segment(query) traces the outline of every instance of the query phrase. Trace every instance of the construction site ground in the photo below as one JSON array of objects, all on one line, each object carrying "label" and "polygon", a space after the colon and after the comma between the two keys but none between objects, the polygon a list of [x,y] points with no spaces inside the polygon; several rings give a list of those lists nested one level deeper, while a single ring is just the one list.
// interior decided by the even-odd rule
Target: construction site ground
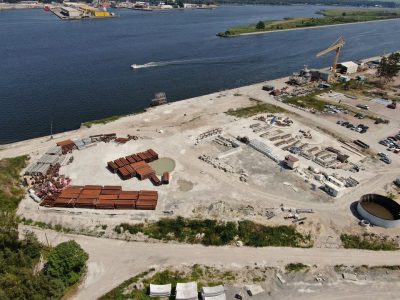
[{"label": "construction site ground", "polygon": [[[133,223],[156,220],[162,217],[180,215],[186,217],[215,218],[222,220],[234,220],[249,219],[268,225],[292,225],[292,219],[284,219],[288,212],[282,212],[281,207],[313,209],[314,213],[300,215],[307,218],[302,225],[296,225],[298,230],[312,235],[314,248],[304,261],[318,260],[317,251],[323,251],[327,255],[322,261],[331,265],[346,259],[347,253],[354,253],[352,263],[376,263],[383,254],[375,253],[357,258],[359,251],[346,252],[342,249],[323,249],[341,247],[340,234],[368,232],[400,238],[399,229],[365,228],[358,225],[359,221],[352,209],[361,196],[368,193],[386,194],[393,190],[391,184],[399,175],[400,155],[390,154],[393,160],[392,164],[387,165],[374,158],[374,152],[386,152],[386,147],[379,145],[379,140],[398,132],[400,119],[396,117],[390,118],[390,124],[371,125],[371,130],[362,135],[337,125],[334,119],[337,115],[315,114],[278,102],[267,92],[262,90],[263,83],[216,93],[153,108],[144,113],[127,116],[108,124],[57,134],[53,138],[45,137],[2,146],[0,150],[0,158],[29,154],[33,162],[59,141],[86,137],[98,134],[115,133],[119,136],[136,135],[139,139],[130,141],[123,145],[99,142],[93,147],[73,152],[74,162],[60,168],[60,172],[70,177],[74,185],[90,184],[121,185],[127,190],[154,189],[160,193],[156,211],[83,209],[71,208],[42,208],[27,195],[21,202],[17,212],[21,217],[71,228],[80,233],[87,234],[107,225],[102,237],[119,238],[113,230],[116,225],[125,222]],[[236,118],[225,113],[229,110],[254,105],[254,99],[282,107],[287,111],[282,116],[291,118],[294,122],[291,127],[279,129],[297,136],[300,129],[310,131],[312,136],[310,143],[321,146],[333,146],[347,152],[350,156],[349,160],[362,165],[362,170],[357,173],[340,170],[324,170],[319,166],[314,166],[330,174],[335,172],[350,175],[361,183],[355,187],[346,189],[341,197],[332,198],[318,188],[314,190],[303,169],[313,163],[301,158],[299,172],[283,169],[269,158],[245,144],[240,143],[240,150],[217,161],[233,167],[233,173],[227,172],[197,158],[201,155],[216,157],[230,148],[214,143],[214,137],[196,140],[202,133],[218,128],[222,129],[221,136],[235,139],[237,135],[257,138],[268,144],[268,140],[255,135],[249,126],[256,122],[253,117],[245,119]],[[176,164],[169,185],[154,187],[148,180],[141,182],[135,178],[124,181],[106,169],[106,161],[148,149],[155,149],[160,156],[173,159]],[[115,273],[108,278],[110,283],[102,285],[96,281],[96,274],[100,274],[103,281],[108,266],[93,259],[89,264],[89,274],[81,288],[81,300],[89,292],[101,287],[96,293],[105,292],[141,269],[133,267],[120,276]],[[100,241],[100,248],[104,249],[114,263],[132,265],[138,261],[131,256],[120,257],[107,247],[123,241]],[[340,142],[338,138],[350,142],[358,138],[371,146],[368,152],[356,151]],[[97,240],[89,236],[76,237],[84,247],[93,247]],[[143,260],[143,267],[172,261],[167,256],[154,262],[154,257]],[[289,261],[290,256],[286,258],[270,254],[270,262]],[[287,78],[268,82],[282,88]],[[165,245],[153,244],[143,244],[145,248],[161,249]],[[200,263],[208,259],[208,253],[196,256]],[[274,147],[274,152],[282,156],[290,153]],[[327,289],[327,295],[337,299],[336,291]],[[277,215],[269,220],[266,215],[267,209]],[[240,181],[240,177],[245,172],[247,177],[247,182]],[[254,254],[265,250],[245,249]],[[169,253],[179,253],[181,245]],[[364,299],[374,294],[369,290]],[[225,257],[215,250],[217,256]],[[306,251],[304,248],[292,251]],[[133,237],[123,236],[128,240]],[[174,263],[183,262],[176,259]]]}]

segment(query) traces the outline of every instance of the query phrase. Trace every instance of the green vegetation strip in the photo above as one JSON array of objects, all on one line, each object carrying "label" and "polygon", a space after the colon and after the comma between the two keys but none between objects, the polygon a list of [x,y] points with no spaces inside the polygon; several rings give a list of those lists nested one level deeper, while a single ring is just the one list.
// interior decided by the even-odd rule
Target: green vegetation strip
[{"label": "green vegetation strip", "polygon": [[166,241],[172,240],[189,243],[199,243],[205,245],[221,246],[233,243],[237,238],[242,241],[244,245],[255,247],[275,246],[296,247],[312,247],[311,237],[297,232],[295,228],[291,226],[281,226],[271,227],[252,222],[253,221],[225,222],[207,219],[203,220],[186,219],[182,217],[178,217],[175,219],[164,218],[156,222],[134,225],[123,223],[113,228],[118,234],[127,231],[132,234],[136,234],[140,232],[151,238]]},{"label": "green vegetation strip", "polygon": [[[20,183],[19,174],[26,165],[28,156],[0,160],[0,299],[59,299],[78,282],[86,269],[85,265],[88,255],[73,241],[62,243],[53,249],[40,244],[33,233],[27,233],[23,239],[19,239],[18,228],[18,223],[15,211],[25,192]],[[41,257],[47,259],[43,269],[36,272],[34,270]]]},{"label": "green vegetation strip", "polygon": [[362,22],[383,20],[400,18],[400,10],[379,10],[373,9],[351,10],[331,9],[333,10],[323,10],[319,12],[322,16],[321,18],[285,18],[282,20],[275,20],[261,21],[255,24],[244,25],[230,28],[224,32],[217,34],[221,36],[233,36],[250,33],[275,31],[292,29],[305,28],[320,26],[337,25],[341,24]]},{"label": "green vegetation strip", "polygon": [[231,115],[236,117],[240,117],[244,118],[253,116],[262,113],[282,113],[286,111],[282,108],[278,106],[272,104],[266,103],[262,103],[258,102],[257,104],[252,106],[240,108],[238,109],[231,109],[226,112],[226,114]]},{"label": "green vegetation strip", "polygon": [[19,182],[19,174],[26,165],[28,158],[27,156],[21,156],[19,157],[0,160],[0,212],[13,212],[17,207],[24,193],[24,189],[20,187]]},{"label": "green vegetation strip", "polygon": [[310,268],[309,266],[301,263],[291,263],[285,266],[286,273],[287,272],[308,272]]},{"label": "green vegetation strip", "polygon": [[376,251],[383,250],[390,251],[399,249],[399,245],[394,241],[386,238],[382,239],[377,237],[373,235],[366,234],[362,236],[356,235],[342,234],[340,237],[343,244],[344,248],[350,248],[359,249],[372,250]]},{"label": "green vegetation strip", "polygon": [[113,122],[125,116],[121,115],[116,115],[118,116],[113,116],[97,120],[90,121],[83,123],[82,122],[82,126],[90,128],[91,126],[101,124],[105,124]]}]

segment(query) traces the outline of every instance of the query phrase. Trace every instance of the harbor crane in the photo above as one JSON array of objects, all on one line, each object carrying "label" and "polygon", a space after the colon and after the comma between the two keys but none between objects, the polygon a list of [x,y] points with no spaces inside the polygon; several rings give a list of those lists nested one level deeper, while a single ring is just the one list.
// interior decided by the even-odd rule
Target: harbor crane
[{"label": "harbor crane", "polygon": [[331,69],[332,75],[331,79],[335,78],[336,74],[336,66],[337,66],[340,53],[341,50],[345,44],[345,41],[343,37],[341,35],[333,44],[324,50],[323,50],[316,55],[316,57],[319,57],[324,55],[330,52],[335,51],[337,51],[336,52],[332,66],[332,71]]}]

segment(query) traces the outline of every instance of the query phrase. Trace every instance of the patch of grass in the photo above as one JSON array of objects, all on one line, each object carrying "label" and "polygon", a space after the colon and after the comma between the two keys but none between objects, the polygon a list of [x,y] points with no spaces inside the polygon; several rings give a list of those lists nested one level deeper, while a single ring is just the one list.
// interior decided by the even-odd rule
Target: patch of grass
[{"label": "patch of grass", "polygon": [[28,160],[28,156],[18,156],[20,157],[10,158],[0,160],[0,211],[5,212],[11,212],[15,211],[25,192],[20,183],[20,179],[19,175],[22,170],[26,165]]},{"label": "patch of grass", "polygon": [[394,271],[400,271],[400,265],[383,265],[379,266],[373,266],[368,269],[374,270],[377,270],[382,269]]},{"label": "patch of grass", "polygon": [[117,116],[112,116],[101,119],[90,121],[82,123],[82,126],[89,128],[94,125],[101,124],[105,124],[113,122],[125,116],[123,115],[115,115]]},{"label": "patch of grass", "polygon": [[60,224],[54,224],[47,223],[40,221],[34,221],[31,219],[27,219],[24,217],[22,217],[19,221],[23,224],[31,226],[40,227],[38,228],[54,230],[58,232],[69,233],[73,231],[73,229],[65,227]]},{"label": "patch of grass", "polygon": [[281,113],[286,112],[286,110],[278,106],[272,104],[266,103],[260,103],[258,102],[257,104],[252,106],[235,109],[231,109],[226,112],[226,114],[231,115],[237,117],[245,118],[253,116],[258,114],[265,113]]},{"label": "patch of grass", "polygon": [[325,107],[325,105],[329,103],[328,102],[318,99],[316,96],[320,94],[326,92],[323,90],[316,90],[304,96],[302,96],[286,97],[283,101],[284,103],[289,104],[295,105],[299,107],[313,109],[317,111],[323,111]]},{"label": "patch of grass", "polygon": [[[137,275],[127,280],[112,290],[101,297],[98,299],[103,300],[112,300],[123,299],[127,299],[126,295],[123,294],[125,288],[129,286],[131,284],[137,282],[152,272],[156,269],[150,269]],[[135,300],[138,299],[146,299],[148,298],[135,298]],[[151,299],[150,296],[148,299]]]},{"label": "patch of grass", "polygon": [[312,17],[310,18],[301,17],[297,18],[285,18],[282,20],[271,20],[263,21],[264,25],[264,28],[257,27],[257,23],[232,27],[218,35],[225,36],[233,36],[248,33],[263,32],[284,30],[291,29],[313,27],[361,22],[390,19],[400,18],[400,10],[370,10],[366,9],[358,10],[348,10],[334,9],[332,10],[323,10],[319,12],[323,17],[317,18]]},{"label": "patch of grass", "polygon": [[381,239],[374,236],[366,234],[362,236],[346,234],[342,234],[340,237],[344,248],[348,248],[361,249],[378,251],[381,250],[389,251],[398,250],[399,248],[398,244],[395,241],[386,239]]},{"label": "patch of grass", "polygon": [[155,222],[143,224],[136,224],[132,225],[125,223],[116,226],[114,229],[118,234],[127,231],[133,234],[141,232],[151,238],[167,241],[172,240],[194,244],[199,243],[206,245],[222,246],[234,242],[236,236],[247,246],[257,247],[272,246],[305,247],[310,247],[312,244],[310,236],[301,234],[292,226],[281,226],[271,227],[249,221],[229,222],[225,222],[207,219],[203,220],[187,219],[178,216],[176,219],[165,218]]},{"label": "patch of grass", "polygon": [[239,222],[238,236],[246,246],[259,247],[271,246],[294,247],[310,247],[312,244],[310,235],[304,235],[300,233],[292,226],[274,226],[274,227],[258,224],[251,221],[246,220]]},{"label": "patch of grass", "polygon": [[290,263],[285,266],[286,273],[287,272],[308,272],[310,268],[309,266],[301,263]]}]

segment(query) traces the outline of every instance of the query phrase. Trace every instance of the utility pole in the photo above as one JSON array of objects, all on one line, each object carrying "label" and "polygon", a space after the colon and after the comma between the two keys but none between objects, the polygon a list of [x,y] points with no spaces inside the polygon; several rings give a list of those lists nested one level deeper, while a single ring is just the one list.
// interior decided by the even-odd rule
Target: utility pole
[{"label": "utility pole", "polygon": [[53,139],[53,121],[51,120],[50,128],[50,132],[51,138],[49,139]]}]

